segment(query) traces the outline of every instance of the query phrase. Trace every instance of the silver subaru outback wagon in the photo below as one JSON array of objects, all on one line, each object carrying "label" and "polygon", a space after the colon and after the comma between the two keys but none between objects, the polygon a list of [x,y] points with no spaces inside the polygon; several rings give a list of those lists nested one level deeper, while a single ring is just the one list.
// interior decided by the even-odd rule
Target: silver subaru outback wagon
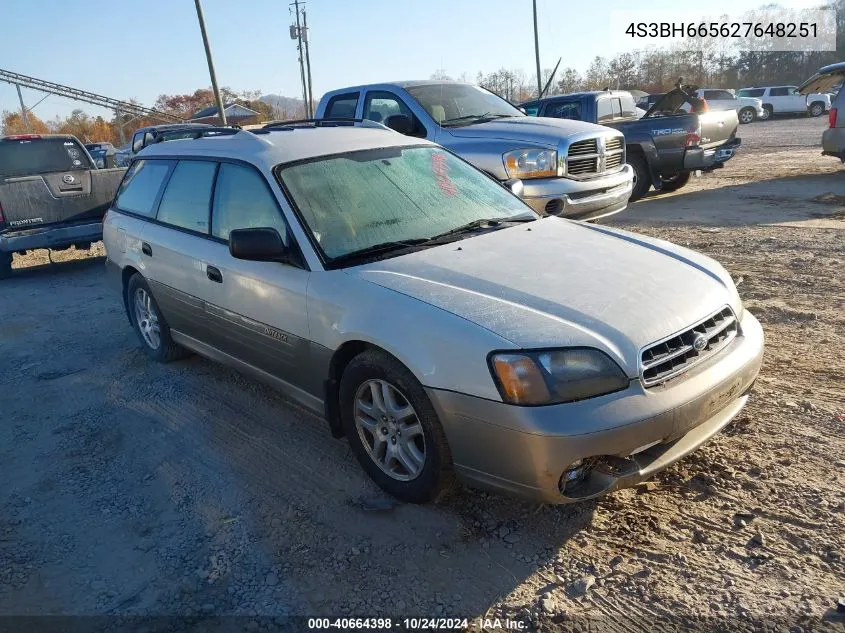
[{"label": "silver subaru outback wagon", "polygon": [[144,349],[153,360],[170,361],[191,350],[264,380],[326,418],[334,435],[347,438],[363,468],[385,491],[410,502],[433,501],[456,481],[556,504],[586,499],[639,482],[685,456],[726,426],[745,404],[761,363],[764,339],[759,323],[743,306],[727,271],[708,257],[662,241],[604,227],[538,215],[510,191],[437,144],[400,135],[375,123],[338,125],[303,124],[153,145],[140,152],[128,171],[104,223],[107,264]]}]

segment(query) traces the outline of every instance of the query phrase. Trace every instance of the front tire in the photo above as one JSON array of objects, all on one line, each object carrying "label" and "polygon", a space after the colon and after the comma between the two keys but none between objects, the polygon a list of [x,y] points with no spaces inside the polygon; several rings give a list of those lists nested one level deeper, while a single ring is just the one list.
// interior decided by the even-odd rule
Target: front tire
[{"label": "front tire", "polygon": [[750,107],[746,107],[739,111],[739,122],[742,124],[749,124],[753,122],[756,118],[756,113],[754,109]]},{"label": "front tire", "polygon": [[341,379],[339,398],[344,432],[360,464],[374,482],[385,491],[398,499],[412,503],[424,503],[436,500],[454,486],[454,478],[451,455],[445,435],[436,413],[423,387],[408,369],[393,357],[379,350],[368,350],[355,357],[346,368]]},{"label": "front tire", "polygon": [[638,154],[628,155],[627,163],[632,167],[634,174],[632,193],[629,199],[632,202],[640,199],[647,194],[651,186],[651,176],[647,162],[644,157]]},{"label": "front tire", "polygon": [[763,114],[759,117],[761,121],[766,121],[770,119],[773,115],[773,109],[771,105],[767,104],[763,106]]},{"label": "front tire", "polygon": [[166,363],[184,357],[188,352],[172,340],[169,327],[160,310],[153,296],[147,283],[140,274],[136,273],[129,280],[126,290],[126,302],[130,319],[147,355],[159,362]]},{"label": "front tire", "polygon": [[665,177],[661,176],[662,188],[661,190],[665,192],[671,192],[676,191],[685,186],[688,182],[691,176],[691,172],[682,172],[669,177]]},{"label": "front tire", "polygon": [[0,252],[0,279],[6,279],[11,275],[13,258],[13,253],[9,252]]},{"label": "front tire", "polygon": [[815,102],[811,104],[809,110],[809,114],[813,117],[818,117],[824,114],[825,110],[825,105],[821,102]]}]

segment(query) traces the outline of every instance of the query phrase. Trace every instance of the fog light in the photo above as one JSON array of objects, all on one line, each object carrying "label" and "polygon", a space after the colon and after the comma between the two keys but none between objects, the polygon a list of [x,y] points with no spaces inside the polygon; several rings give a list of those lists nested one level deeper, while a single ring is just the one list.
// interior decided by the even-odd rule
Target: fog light
[{"label": "fog light", "polygon": [[575,488],[585,480],[589,474],[590,470],[590,464],[580,459],[571,464],[564,472],[561,477],[559,484],[560,492],[565,493]]}]

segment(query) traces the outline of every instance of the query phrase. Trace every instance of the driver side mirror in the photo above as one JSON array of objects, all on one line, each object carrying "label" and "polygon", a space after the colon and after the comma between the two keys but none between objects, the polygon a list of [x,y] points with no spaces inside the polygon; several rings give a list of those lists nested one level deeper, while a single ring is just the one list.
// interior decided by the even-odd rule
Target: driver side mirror
[{"label": "driver side mirror", "polygon": [[284,245],[281,237],[275,228],[252,228],[232,230],[229,235],[229,249],[232,256],[238,259],[257,261],[271,261],[289,263],[291,256],[291,250]]},{"label": "driver side mirror", "polygon": [[401,114],[394,114],[386,118],[383,125],[403,135],[409,135],[413,130],[413,121],[407,115]]}]

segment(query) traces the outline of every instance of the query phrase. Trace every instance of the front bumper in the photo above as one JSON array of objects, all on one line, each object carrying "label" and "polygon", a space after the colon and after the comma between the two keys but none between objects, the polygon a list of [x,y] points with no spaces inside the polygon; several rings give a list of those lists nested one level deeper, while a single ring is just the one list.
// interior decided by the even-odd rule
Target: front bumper
[{"label": "front bumper", "polygon": [[55,249],[68,247],[77,244],[88,244],[102,240],[102,221],[80,224],[51,226],[8,231],[0,235],[0,251],[7,252],[16,252],[41,248]]},{"label": "front bumper", "polygon": [[[520,407],[446,391],[427,389],[442,421],[459,477],[469,485],[514,494],[549,503],[567,503],[590,498],[642,481],[693,451],[728,424],[742,408],[762,363],[763,333],[758,321],[746,311],[741,322],[741,333],[726,350],[683,375],[657,387],[645,389],[637,379],[625,391],[578,402],[540,407]],[[576,460],[613,455],[622,466],[612,473],[595,471],[573,492],[562,493],[559,486],[562,475]]]},{"label": "front bumper", "polygon": [[620,171],[593,179],[580,181],[563,177],[559,178],[529,179],[523,180],[524,189],[523,200],[538,213],[545,215],[549,214],[548,208],[557,206],[562,208],[552,213],[567,218],[584,220],[605,217],[625,210],[632,191],[633,169],[626,163]]},{"label": "front bumper", "polygon": [[720,168],[724,163],[732,158],[741,147],[741,138],[735,138],[723,145],[718,147],[706,149],[700,148],[686,151],[684,159],[684,168],[687,172],[696,170],[707,171]]}]

